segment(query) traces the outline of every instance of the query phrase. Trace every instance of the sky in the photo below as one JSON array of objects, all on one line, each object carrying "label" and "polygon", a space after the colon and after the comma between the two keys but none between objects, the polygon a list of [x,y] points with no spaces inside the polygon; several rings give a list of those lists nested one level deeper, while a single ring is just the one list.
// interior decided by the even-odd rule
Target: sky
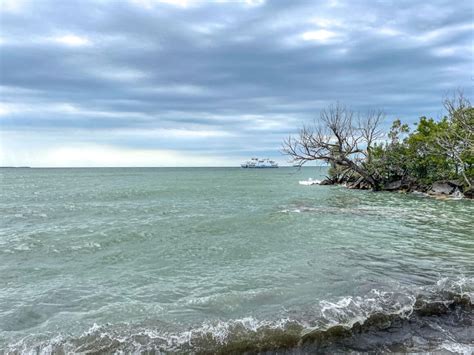
[{"label": "sky", "polygon": [[443,115],[442,99],[457,89],[462,89],[468,98],[473,98],[473,3],[468,0],[407,0],[387,1],[365,0],[286,1],[254,0],[213,1],[193,0],[0,0],[0,166],[70,167],[87,166],[234,166],[253,156],[274,158],[282,165],[288,160],[280,151],[283,139],[317,118],[320,110],[331,103],[339,102],[361,112],[382,108],[386,114],[385,127],[396,117],[412,124],[422,115],[438,118]]}]

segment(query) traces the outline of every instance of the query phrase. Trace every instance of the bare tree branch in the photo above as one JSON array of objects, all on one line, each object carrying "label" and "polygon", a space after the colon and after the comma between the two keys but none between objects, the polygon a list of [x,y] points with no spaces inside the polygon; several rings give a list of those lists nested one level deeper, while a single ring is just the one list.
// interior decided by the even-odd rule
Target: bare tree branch
[{"label": "bare tree branch", "polygon": [[375,189],[377,184],[375,179],[372,175],[364,166],[364,160],[362,156],[369,160],[371,159],[370,151],[374,142],[382,136],[380,128],[384,115],[382,111],[369,111],[365,116],[357,115],[350,109],[337,103],[322,110],[318,121],[312,127],[304,126],[300,131],[297,138],[289,137],[283,142],[283,152],[291,157],[294,163],[301,165],[308,161],[319,160],[343,167],[360,175]]}]

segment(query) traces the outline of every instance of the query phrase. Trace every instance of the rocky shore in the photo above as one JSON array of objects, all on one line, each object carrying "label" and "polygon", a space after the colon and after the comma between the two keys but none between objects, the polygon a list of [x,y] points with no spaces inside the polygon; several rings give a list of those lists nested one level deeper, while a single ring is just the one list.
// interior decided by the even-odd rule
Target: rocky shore
[{"label": "rocky shore", "polygon": [[[429,196],[440,198],[457,198],[455,199],[465,198],[474,199],[474,189],[465,187],[460,181],[452,180],[437,181],[432,184],[428,185],[421,184],[417,182],[408,180],[397,180],[385,183],[378,191],[384,191],[408,193],[423,193]],[[330,179],[328,178],[320,182],[320,185],[343,185],[350,189],[357,189],[368,190],[372,189],[370,185],[362,178],[345,180],[344,179],[336,180]]]}]

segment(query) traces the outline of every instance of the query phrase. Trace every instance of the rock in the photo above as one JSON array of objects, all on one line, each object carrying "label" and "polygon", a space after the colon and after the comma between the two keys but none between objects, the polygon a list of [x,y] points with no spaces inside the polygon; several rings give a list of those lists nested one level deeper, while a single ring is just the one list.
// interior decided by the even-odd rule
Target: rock
[{"label": "rock", "polygon": [[371,185],[365,181],[362,181],[359,185],[359,189],[361,189],[366,190],[371,189]]},{"label": "rock", "polygon": [[464,195],[458,187],[457,186],[451,196],[452,197],[456,199],[463,199],[464,197]]},{"label": "rock", "polygon": [[417,314],[424,316],[438,316],[444,314],[446,314],[449,310],[448,306],[445,303],[441,302],[430,302],[421,300],[417,300],[415,304],[415,310]]},{"label": "rock", "polygon": [[400,180],[396,180],[398,181],[389,182],[384,185],[384,190],[392,191],[397,190],[399,190],[402,186],[402,181]]},{"label": "rock", "polygon": [[465,189],[465,191],[463,193],[464,197],[467,198],[474,199],[474,188],[470,188],[472,189]]},{"label": "rock", "polygon": [[320,185],[333,185],[333,182],[332,181],[328,179],[326,179],[322,180],[319,184]]},{"label": "rock", "polygon": [[409,192],[419,192],[424,194],[428,192],[429,188],[428,186],[415,183],[411,183],[409,186]]},{"label": "rock", "polygon": [[431,194],[437,194],[448,195],[452,194],[455,190],[457,186],[453,186],[449,181],[447,182],[434,182],[432,186],[428,193]]},{"label": "rock", "polygon": [[460,189],[462,189],[463,183],[457,180],[450,180],[448,181],[447,182],[447,183],[454,187],[456,187]]}]

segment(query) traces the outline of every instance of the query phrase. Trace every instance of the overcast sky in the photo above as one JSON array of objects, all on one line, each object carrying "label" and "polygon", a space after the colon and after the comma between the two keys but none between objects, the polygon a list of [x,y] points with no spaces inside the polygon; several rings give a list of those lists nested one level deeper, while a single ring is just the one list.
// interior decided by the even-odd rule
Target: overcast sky
[{"label": "overcast sky", "polygon": [[387,125],[396,117],[413,124],[420,115],[439,117],[443,114],[441,103],[444,95],[461,87],[469,98],[473,98],[473,6],[471,0],[323,1],[272,1],[114,0],[33,0],[0,0],[0,80],[0,165],[59,166],[204,166],[235,165],[252,156],[271,157],[282,163],[287,159],[280,154],[282,139],[306,122],[311,122],[325,105],[338,101],[362,111],[372,108],[383,108],[387,115]]}]

